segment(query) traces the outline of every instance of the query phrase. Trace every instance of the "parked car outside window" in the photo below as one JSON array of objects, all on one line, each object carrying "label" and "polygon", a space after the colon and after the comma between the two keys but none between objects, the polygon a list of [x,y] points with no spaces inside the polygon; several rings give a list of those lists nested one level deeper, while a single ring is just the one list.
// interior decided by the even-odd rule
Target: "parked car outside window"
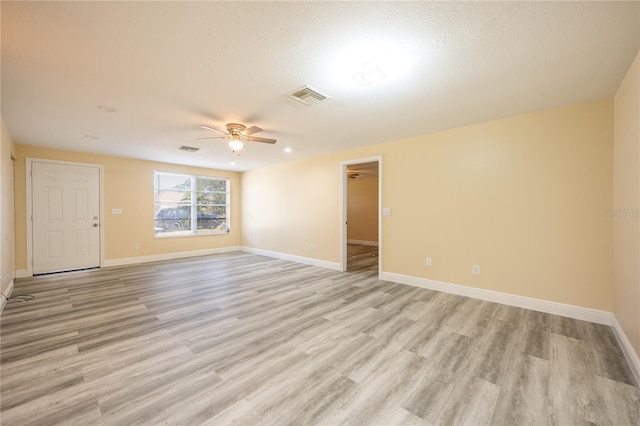
[{"label": "parked car outside window", "polygon": [[[155,216],[155,224],[156,230],[163,231],[172,231],[187,230],[191,229],[191,207],[185,207],[183,208],[165,208],[158,211]],[[221,216],[217,214],[208,214],[198,211],[197,214],[197,228],[216,229],[219,225],[221,220]]]}]

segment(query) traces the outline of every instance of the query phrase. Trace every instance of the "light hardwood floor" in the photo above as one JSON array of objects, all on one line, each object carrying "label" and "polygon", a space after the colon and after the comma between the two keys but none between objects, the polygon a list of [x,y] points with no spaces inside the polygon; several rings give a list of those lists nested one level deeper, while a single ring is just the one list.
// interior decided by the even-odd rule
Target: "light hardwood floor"
[{"label": "light hardwood floor", "polygon": [[495,425],[639,425],[640,392],[609,327],[408,286],[380,281],[362,253],[376,248],[349,247],[361,260],[353,272],[343,273],[240,252],[234,253],[17,280],[14,295],[34,294],[33,302],[8,304],[1,317],[1,421],[3,425],[55,424],[83,425],[230,424],[307,425],[313,424],[402,425],[452,424]]}]

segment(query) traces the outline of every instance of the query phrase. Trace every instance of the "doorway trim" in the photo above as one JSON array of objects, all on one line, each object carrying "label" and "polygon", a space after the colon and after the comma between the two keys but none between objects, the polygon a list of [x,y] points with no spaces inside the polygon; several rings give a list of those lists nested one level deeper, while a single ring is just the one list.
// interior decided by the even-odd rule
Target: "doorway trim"
[{"label": "doorway trim", "polygon": [[347,178],[347,166],[374,162],[378,162],[378,210],[377,214],[378,220],[378,277],[382,272],[382,255],[383,251],[382,224],[382,184],[383,180],[382,165],[382,155],[363,158],[342,161],[340,166],[341,170],[341,188],[340,193],[341,197],[340,220],[340,233],[339,237],[340,245],[339,249],[340,257],[339,267],[342,272],[347,271]]},{"label": "doorway trim", "polygon": [[37,162],[74,166],[93,167],[98,169],[99,175],[99,201],[100,205],[99,209],[101,213],[100,222],[99,268],[104,265],[104,217],[105,213],[104,204],[104,166],[99,164],[75,162],[27,157],[25,173],[26,177],[26,240],[27,255],[26,276],[29,277],[33,276],[33,223],[31,219],[33,210],[32,201],[32,163]]}]

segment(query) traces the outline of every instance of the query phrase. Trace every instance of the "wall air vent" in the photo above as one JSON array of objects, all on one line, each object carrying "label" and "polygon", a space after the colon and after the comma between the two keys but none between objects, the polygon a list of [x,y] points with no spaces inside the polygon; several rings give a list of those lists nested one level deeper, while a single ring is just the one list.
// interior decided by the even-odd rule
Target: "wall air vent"
[{"label": "wall air vent", "polygon": [[195,147],[185,146],[183,145],[178,148],[180,150],[191,152],[195,152],[199,150],[199,148]]},{"label": "wall air vent", "polygon": [[288,94],[286,97],[298,103],[309,106],[319,103],[325,100],[330,98],[326,95],[309,86],[304,86]]}]

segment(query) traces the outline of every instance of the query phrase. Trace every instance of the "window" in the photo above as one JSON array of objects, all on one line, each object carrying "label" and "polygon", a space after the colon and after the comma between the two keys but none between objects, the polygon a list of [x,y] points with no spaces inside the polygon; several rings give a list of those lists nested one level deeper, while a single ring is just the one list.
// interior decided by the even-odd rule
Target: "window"
[{"label": "window", "polygon": [[156,171],[154,176],[155,198],[155,233],[157,237],[202,235],[228,233],[229,229],[228,215],[229,203],[229,178],[217,178],[178,174],[160,172]]}]

